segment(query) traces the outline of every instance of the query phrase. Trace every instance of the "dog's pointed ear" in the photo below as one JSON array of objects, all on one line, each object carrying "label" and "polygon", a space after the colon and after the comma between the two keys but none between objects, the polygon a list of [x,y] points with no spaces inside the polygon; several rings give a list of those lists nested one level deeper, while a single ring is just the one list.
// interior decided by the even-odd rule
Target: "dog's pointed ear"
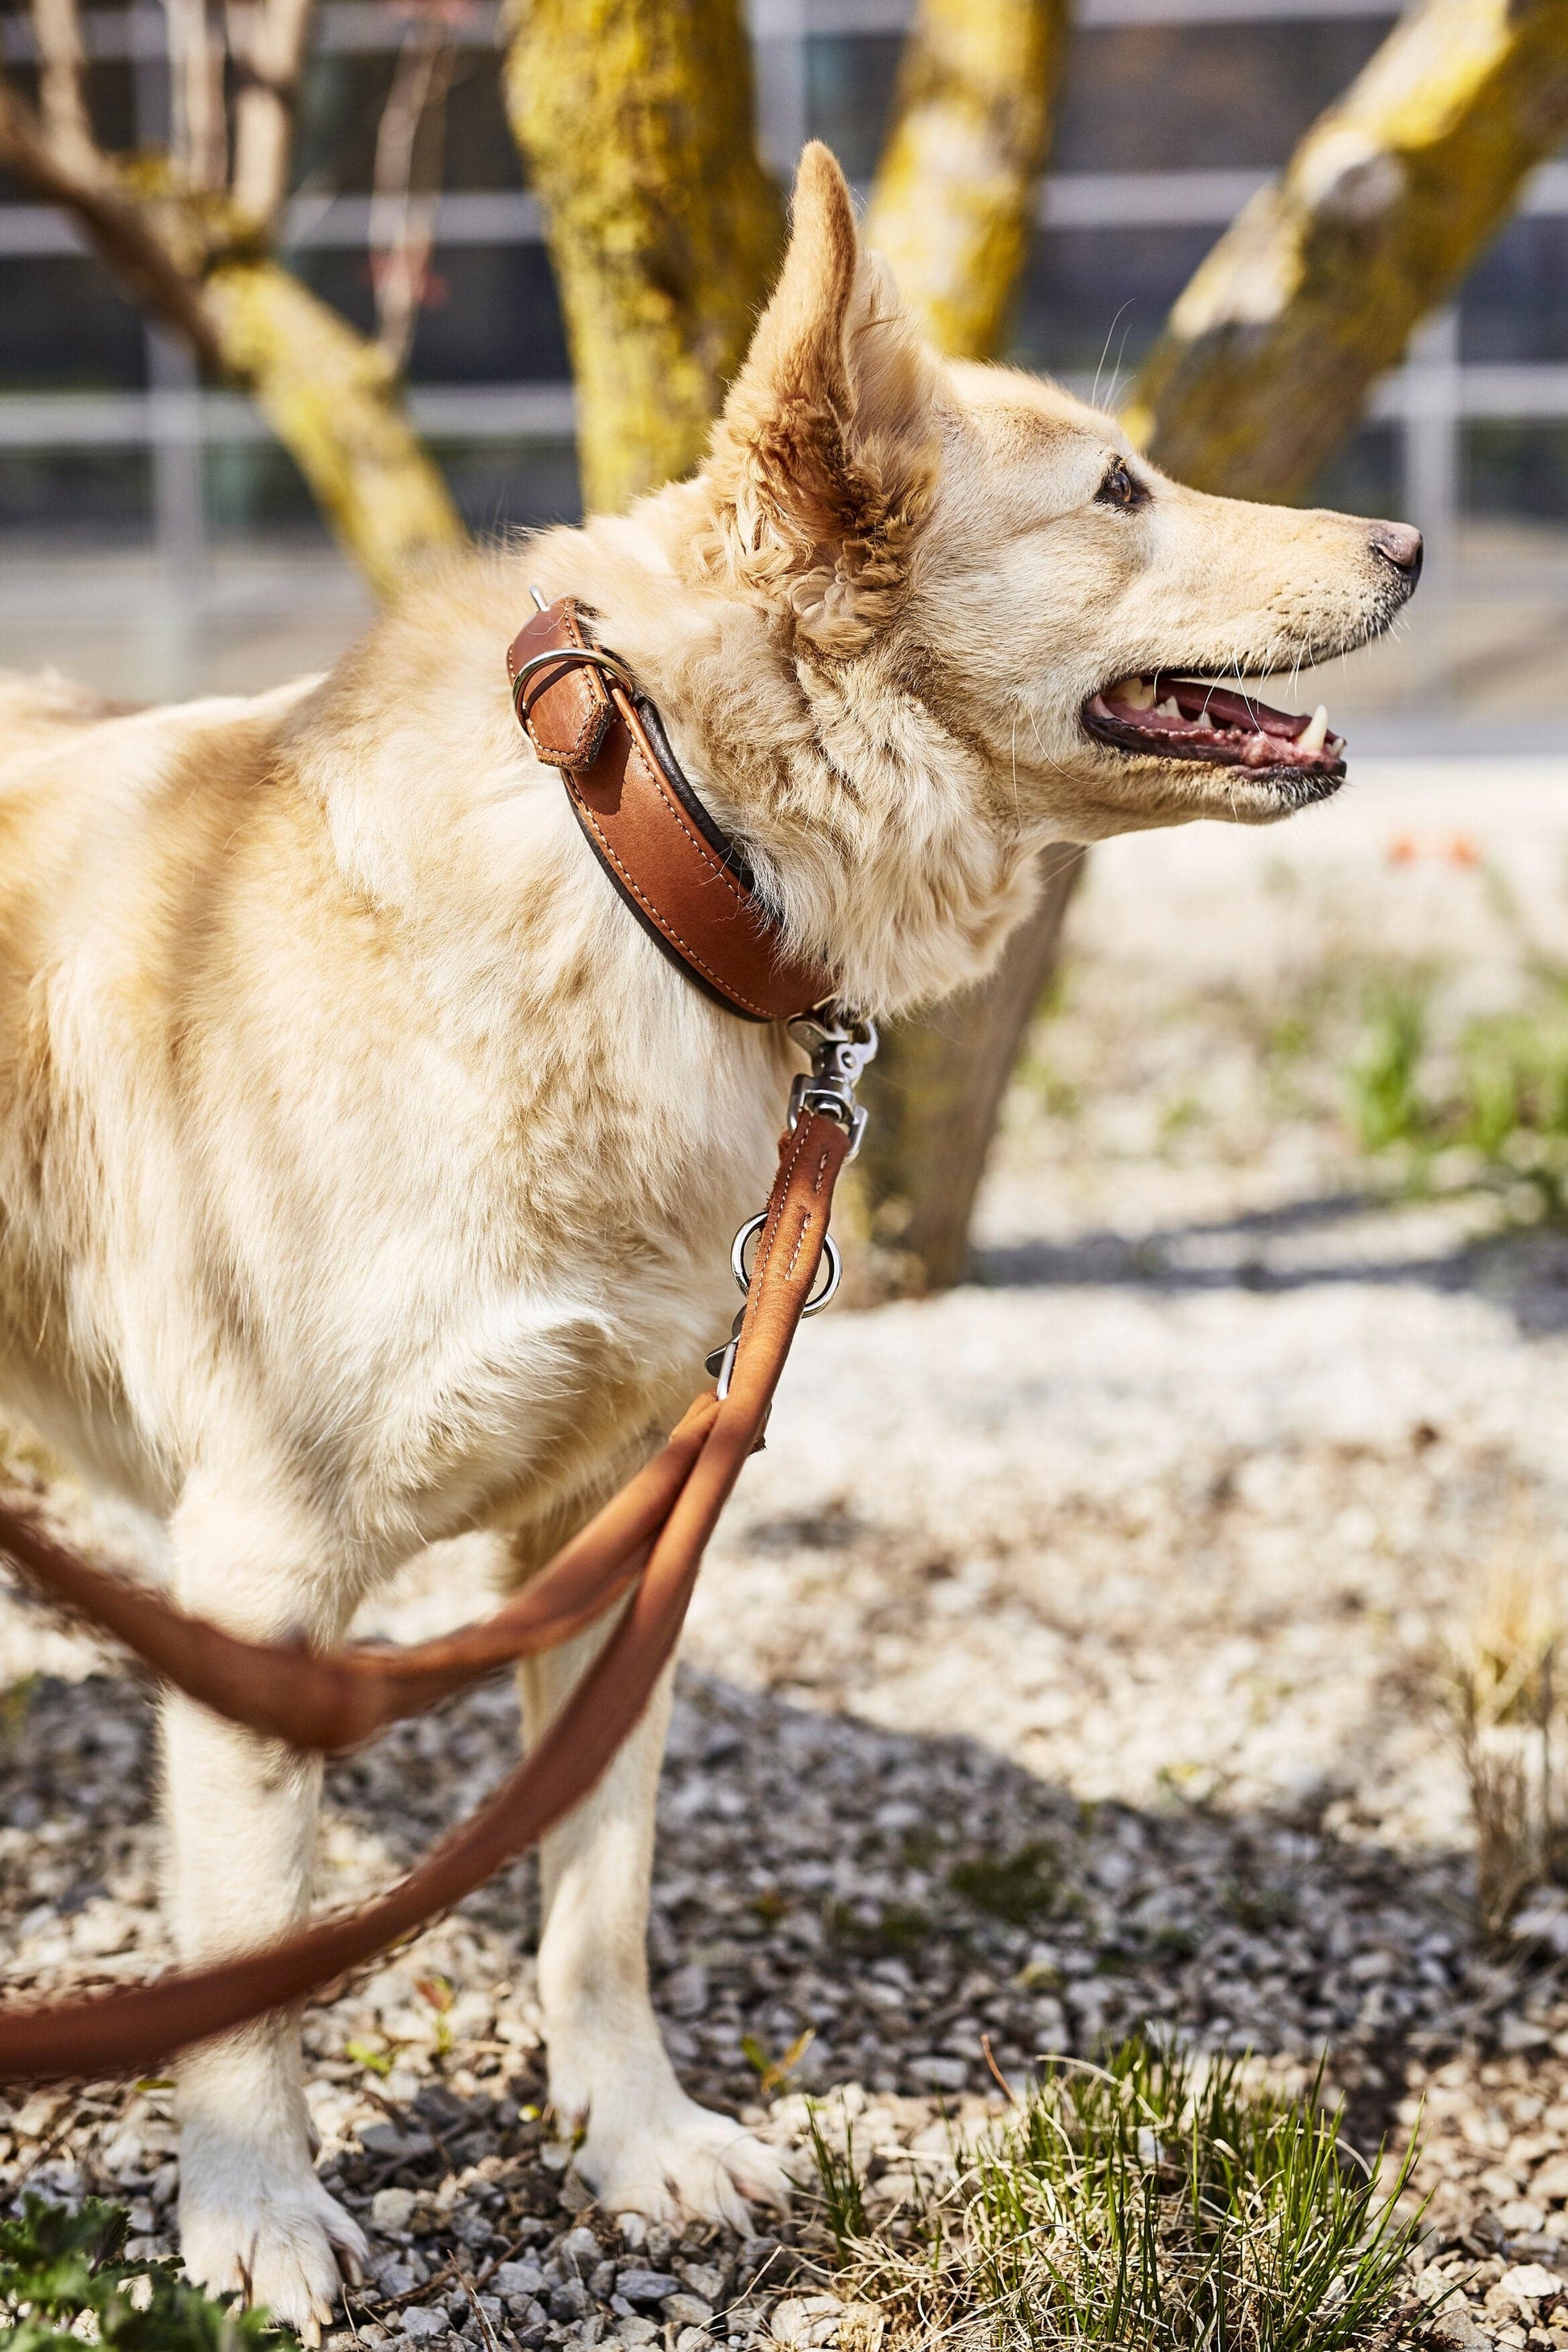
[{"label": "dog's pointed ear", "polygon": [[930,506],[938,464],[938,365],[900,304],[886,267],[861,248],[848,186],[830,151],[816,142],[802,155],[795,189],[792,236],[780,278],[720,420],[705,477],[715,499],[715,567],[793,617],[799,635],[825,656],[859,651],[892,616],[903,597],[919,529]]}]

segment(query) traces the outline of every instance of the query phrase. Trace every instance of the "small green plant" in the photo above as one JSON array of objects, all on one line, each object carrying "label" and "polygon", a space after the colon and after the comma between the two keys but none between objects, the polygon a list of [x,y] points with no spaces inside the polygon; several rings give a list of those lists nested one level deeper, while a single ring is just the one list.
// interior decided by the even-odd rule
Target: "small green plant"
[{"label": "small green plant", "polygon": [[841,2265],[854,2267],[871,2235],[861,2179],[855,2162],[852,2125],[846,2121],[844,2151],[840,2155],[824,2136],[818,2108],[810,2105],[807,2117],[813,2158],[817,2169],[826,2224],[832,2238]]},{"label": "small green plant", "polygon": [[35,1673],[25,1675],[0,1692],[0,1749],[12,1749],[20,1738],[40,1676]]},{"label": "small green plant", "polygon": [[1371,994],[1360,1041],[1347,1072],[1352,1119],[1363,1149],[1375,1153],[1395,1143],[1425,1140],[1426,1120],[1417,1080],[1427,1035],[1427,991],[1421,984],[1384,979]]},{"label": "small green plant", "polygon": [[452,2046],[450,2014],[455,2000],[454,1989],[448,1979],[439,1974],[419,1977],[416,1981],[417,1991],[436,2016],[435,2053],[437,2058],[447,2056]]},{"label": "small green plant", "polygon": [[1529,1011],[1479,1019],[1470,1024],[1461,1041],[1458,1116],[1454,1121],[1459,1141],[1536,1191],[1544,1214],[1563,1216],[1568,1172],[1568,992],[1560,982],[1543,993]]},{"label": "small green plant", "polygon": [[1298,1904],[1285,1889],[1265,1885],[1247,1885],[1235,1882],[1226,1882],[1222,1890],[1222,1901],[1227,1916],[1247,1932],[1261,1933],[1295,1924],[1300,1916]]},{"label": "small green plant", "polygon": [[123,2209],[92,2198],[70,2210],[28,2191],[19,2214],[0,2220],[0,2344],[9,2352],[44,2352],[44,2347],[79,2347],[85,2340],[117,2347],[119,2352],[243,2352],[243,2347],[265,2344],[278,2352],[298,2344],[293,2334],[274,2328],[263,2311],[240,2309],[212,2300],[180,2276],[177,2262],[124,2258],[130,2221]]},{"label": "small green plant", "polygon": [[1033,1841],[1008,1855],[976,1855],[959,1862],[949,1872],[949,1882],[954,1892],[979,1909],[1011,1925],[1026,1926],[1038,1917],[1062,1906],[1063,1868],[1056,1849],[1044,1841]]},{"label": "small green plant", "polygon": [[1345,1070],[1350,1118],[1363,1148],[1371,1154],[1403,1150],[1411,1185],[1426,1190],[1440,1153],[1458,1156],[1438,1171],[1447,1184],[1486,1186],[1534,1201],[1536,1213],[1559,1220],[1568,1217],[1568,974],[1537,967],[1526,1002],[1508,1012],[1473,1016],[1451,1034],[1434,1037],[1431,976],[1379,977],[1365,1001],[1360,1034]]},{"label": "small green plant", "polygon": [[395,2053],[389,2049],[377,2050],[363,2041],[351,2040],[344,2044],[344,2054],[353,2063],[383,2078],[389,2075],[395,2062]]},{"label": "small green plant", "polygon": [[1304,2099],[1247,2086],[1239,2061],[1200,2063],[1133,2038],[1099,2066],[1066,2062],[967,2150],[955,2147],[952,2180],[932,2187],[911,2162],[910,2192],[887,2218],[887,2178],[871,2198],[847,2132],[842,2149],[831,2146],[820,2114],[811,2124],[826,2230],[844,2291],[881,2306],[889,2352],[941,2343],[961,2352],[1007,2347],[1135,2347],[1149,2352],[1348,2352],[1391,2343],[1409,2299],[1404,2275],[1420,2216],[1397,2217],[1414,2156],[1407,2156],[1388,2192],[1342,2143],[1341,2114],[1321,2104],[1321,2080]]},{"label": "small green plant", "polygon": [[825,1905],[824,1918],[828,1936],[835,1946],[867,1958],[889,1958],[918,1949],[929,1939],[932,1924],[929,1914],[920,1906],[898,1904],[856,1906],[835,1897]]},{"label": "small green plant", "polygon": [[741,2042],[742,2055],[757,2075],[761,2095],[766,2098],[781,2088],[794,2073],[815,2038],[815,2028],[805,2027],[778,2057],[770,2059],[763,2045],[752,2035],[742,2035]]}]

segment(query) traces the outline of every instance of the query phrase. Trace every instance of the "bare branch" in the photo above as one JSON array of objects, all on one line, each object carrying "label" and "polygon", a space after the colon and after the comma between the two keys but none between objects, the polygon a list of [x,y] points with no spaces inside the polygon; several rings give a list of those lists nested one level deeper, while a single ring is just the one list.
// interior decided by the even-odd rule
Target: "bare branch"
[{"label": "bare branch", "polygon": [[97,152],[86,98],[86,59],[77,0],[32,0],[32,17],[39,60],[40,125],[47,142],[68,164],[79,169],[89,168]]},{"label": "bare branch", "polygon": [[208,192],[223,185],[226,173],[226,122],[224,98],[224,46],[215,37],[205,0],[163,0],[169,59],[173,157],[187,187]]},{"label": "bare branch", "polygon": [[455,59],[444,16],[424,7],[404,40],[378,131],[370,233],[371,262],[376,299],[379,344],[395,370],[405,365],[426,284],[440,183],[445,110]]},{"label": "bare branch", "polygon": [[251,5],[228,7],[229,43],[238,79],[235,106],[233,193],[237,208],[259,226],[271,226],[288,193],[299,85],[309,45],[314,0],[253,0]]},{"label": "bare branch", "polygon": [[201,359],[215,363],[219,353],[214,326],[205,303],[199,274],[184,268],[147,208],[126,193],[106,159],[94,150],[79,167],[69,163],[48,142],[38,117],[0,75],[0,164],[36,195],[67,209],[131,298],[186,339]]}]

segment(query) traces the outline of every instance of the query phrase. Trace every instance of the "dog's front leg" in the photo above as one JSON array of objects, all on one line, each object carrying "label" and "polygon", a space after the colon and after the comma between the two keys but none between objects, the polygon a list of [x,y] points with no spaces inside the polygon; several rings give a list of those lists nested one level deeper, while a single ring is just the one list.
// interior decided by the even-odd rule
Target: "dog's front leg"
[{"label": "dog's front leg", "polygon": [[[662,2042],[649,1997],[646,1941],[658,1788],[674,1680],[672,1668],[596,1789],[542,1844],[542,1865],[545,1918],[538,1961],[540,2000],[548,2038],[551,2100],[565,2126],[584,2128],[577,2167],[605,2207],[668,2221],[699,2216],[748,2228],[746,2201],[783,2205],[789,2183],[776,2153],[729,2118],[700,2107],[680,2089]],[[521,1667],[521,1677],[529,1737],[535,1740],[563,1703],[605,1637],[597,1630]]]},{"label": "dog's front leg", "polygon": [[[184,2263],[193,2278],[217,2294],[238,2289],[316,2343],[340,2291],[340,2264],[357,2273],[367,2251],[359,2227],[321,2186],[313,2168],[296,2014],[288,2013],[201,2047],[179,2063],[178,2105],[182,2126],[180,2221]],[[163,1714],[171,1922],[182,1962],[192,1966],[281,1937],[299,1924],[310,1901],[321,1762],[228,1723],[179,1695],[170,1695]],[[237,1496],[193,1487],[173,1523],[175,1588],[181,1604],[256,1637],[303,1633],[323,1641],[339,1639],[348,1595],[320,1580],[321,1538],[272,1502],[247,1511]]]}]

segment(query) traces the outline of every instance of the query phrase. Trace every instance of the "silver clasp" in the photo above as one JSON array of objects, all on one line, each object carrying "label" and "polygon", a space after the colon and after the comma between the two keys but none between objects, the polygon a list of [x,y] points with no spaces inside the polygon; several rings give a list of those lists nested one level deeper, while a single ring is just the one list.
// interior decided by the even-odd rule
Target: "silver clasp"
[{"label": "silver clasp", "polygon": [[[857,1012],[826,1002],[789,1023],[790,1035],[810,1055],[812,1068],[795,1078],[790,1099],[787,1127],[794,1131],[805,1109],[832,1118],[846,1129],[850,1139],[847,1161],[858,1151],[868,1114],[855,1097],[858,1080],[878,1049],[876,1025]],[[707,1370],[716,1379],[719,1400],[727,1397],[745,1314],[744,1307],[735,1317],[730,1339],[712,1350],[706,1359]],[[802,1310],[803,1319],[826,1308],[839,1288],[843,1262],[830,1234],[824,1238],[826,1277]],[[766,1224],[766,1210],[748,1220],[736,1233],[731,1251],[731,1269],[742,1294],[749,1295],[751,1277],[746,1257],[747,1247]]]},{"label": "silver clasp", "polygon": [[867,1122],[868,1111],[857,1099],[856,1089],[863,1071],[877,1053],[879,1041],[875,1024],[852,1009],[827,1003],[788,1023],[791,1037],[810,1055],[812,1068],[794,1078],[787,1123],[793,1131],[804,1109],[834,1118],[849,1132],[850,1142],[847,1161],[858,1154]]}]

